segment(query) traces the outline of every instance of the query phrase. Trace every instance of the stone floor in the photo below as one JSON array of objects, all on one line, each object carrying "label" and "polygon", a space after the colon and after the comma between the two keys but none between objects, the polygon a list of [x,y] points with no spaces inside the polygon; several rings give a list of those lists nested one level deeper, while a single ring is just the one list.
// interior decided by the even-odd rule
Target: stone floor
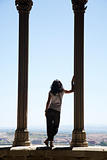
[{"label": "stone floor", "polygon": [[41,145],[34,145],[36,146],[22,147],[18,147],[4,146],[0,147],[0,160],[107,160],[107,147],[76,147],[72,148],[63,146],[57,146],[52,149],[46,147]]}]

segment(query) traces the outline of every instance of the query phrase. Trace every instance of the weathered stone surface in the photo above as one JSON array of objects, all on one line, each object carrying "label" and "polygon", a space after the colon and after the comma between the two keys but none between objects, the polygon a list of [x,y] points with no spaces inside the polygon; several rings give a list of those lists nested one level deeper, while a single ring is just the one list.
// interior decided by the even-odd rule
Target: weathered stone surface
[{"label": "weathered stone surface", "polygon": [[16,6],[18,11],[21,13],[25,12],[28,13],[29,13],[30,9],[31,10],[33,3],[33,1],[31,0],[16,0],[15,3]]},{"label": "weathered stone surface", "polygon": [[107,160],[107,147],[76,147],[72,148],[68,147],[54,147],[52,150],[48,148],[41,146],[31,146],[27,147],[22,147],[4,148],[0,148],[0,160]]},{"label": "weathered stone surface", "polygon": [[84,13],[86,8],[85,5],[87,2],[87,0],[72,0],[72,4],[74,12],[74,75],[75,79],[74,95],[74,129],[72,133],[72,139],[71,146],[76,147],[84,147],[88,146],[88,142],[86,140],[86,134],[84,128]]},{"label": "weathered stone surface", "polygon": [[83,11],[84,12],[86,8],[85,5],[88,1],[89,0],[72,0],[72,4],[74,12],[77,11],[78,12],[79,10],[79,12]]},{"label": "weathered stone surface", "polygon": [[19,57],[18,74],[18,103],[17,124],[17,128],[15,132],[15,136],[13,144],[13,146],[30,146],[29,133],[27,129],[27,121],[28,103],[28,68],[29,50],[29,14],[33,4],[33,1],[31,0],[15,0],[15,4],[19,13]]}]

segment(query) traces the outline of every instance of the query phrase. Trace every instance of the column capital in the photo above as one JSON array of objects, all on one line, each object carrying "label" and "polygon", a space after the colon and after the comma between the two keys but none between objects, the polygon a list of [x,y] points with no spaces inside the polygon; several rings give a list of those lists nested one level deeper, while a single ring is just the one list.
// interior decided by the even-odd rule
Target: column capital
[{"label": "column capital", "polygon": [[72,2],[72,4],[74,12],[84,12],[87,7],[85,7],[85,4],[89,1],[87,0],[71,0]]},{"label": "column capital", "polygon": [[33,1],[31,0],[15,0],[15,4],[17,9],[19,12],[20,13],[29,13],[32,7],[33,3]]}]

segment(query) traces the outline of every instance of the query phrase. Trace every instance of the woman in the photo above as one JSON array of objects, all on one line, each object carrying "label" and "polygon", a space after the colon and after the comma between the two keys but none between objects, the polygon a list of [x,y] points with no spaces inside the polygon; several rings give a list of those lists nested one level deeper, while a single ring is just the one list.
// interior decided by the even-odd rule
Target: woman
[{"label": "woman", "polygon": [[49,145],[49,141],[50,141],[50,145],[51,149],[54,145],[53,144],[54,136],[57,134],[59,126],[60,119],[60,115],[61,109],[62,100],[64,93],[68,93],[68,94],[73,92],[74,86],[74,77],[73,77],[72,81],[71,85],[72,84],[71,90],[65,90],[63,87],[62,83],[58,80],[54,80],[51,86],[51,90],[49,92],[48,99],[46,105],[45,114],[47,122],[47,137],[48,137],[44,142],[47,146]]}]

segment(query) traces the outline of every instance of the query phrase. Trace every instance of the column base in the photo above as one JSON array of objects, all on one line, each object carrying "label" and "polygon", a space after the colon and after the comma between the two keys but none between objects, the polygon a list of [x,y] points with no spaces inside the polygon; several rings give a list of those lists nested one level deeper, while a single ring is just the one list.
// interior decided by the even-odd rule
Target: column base
[{"label": "column base", "polygon": [[83,129],[82,131],[74,130],[72,133],[72,140],[70,146],[73,147],[88,147],[88,142],[86,140],[86,133]]},{"label": "column base", "polygon": [[26,130],[16,130],[15,132],[15,136],[13,144],[13,147],[18,146],[30,146],[29,136],[29,132]]}]

